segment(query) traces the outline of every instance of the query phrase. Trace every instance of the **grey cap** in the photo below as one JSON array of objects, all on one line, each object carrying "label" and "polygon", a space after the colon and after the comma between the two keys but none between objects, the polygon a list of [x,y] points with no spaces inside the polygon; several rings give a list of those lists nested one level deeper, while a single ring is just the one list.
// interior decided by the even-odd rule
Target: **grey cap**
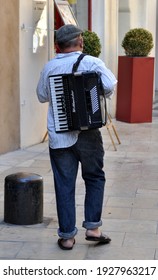
[{"label": "grey cap", "polygon": [[66,24],[68,25],[65,25],[61,27],[57,30],[56,29],[55,37],[55,41],[58,43],[64,43],[74,39],[81,34],[82,34],[83,31],[79,28],[77,26],[70,24]]}]

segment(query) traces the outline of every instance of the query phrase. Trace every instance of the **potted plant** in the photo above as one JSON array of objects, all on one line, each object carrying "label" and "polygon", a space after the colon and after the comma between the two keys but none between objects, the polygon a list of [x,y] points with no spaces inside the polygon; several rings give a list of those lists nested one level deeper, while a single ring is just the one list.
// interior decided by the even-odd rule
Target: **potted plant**
[{"label": "potted plant", "polygon": [[133,123],[152,122],[152,113],[153,95],[154,73],[154,58],[148,56],[150,52],[153,47],[153,39],[152,35],[148,30],[141,28],[135,28],[130,30],[126,33],[122,42],[122,47],[124,48],[126,56],[119,56],[118,65],[118,83],[117,94],[116,115],[116,119],[122,121]]},{"label": "potted plant", "polygon": [[93,56],[98,57],[100,55],[101,51],[101,45],[100,40],[97,34],[94,32],[87,30],[86,29],[83,33],[84,44],[83,53],[86,53]]}]

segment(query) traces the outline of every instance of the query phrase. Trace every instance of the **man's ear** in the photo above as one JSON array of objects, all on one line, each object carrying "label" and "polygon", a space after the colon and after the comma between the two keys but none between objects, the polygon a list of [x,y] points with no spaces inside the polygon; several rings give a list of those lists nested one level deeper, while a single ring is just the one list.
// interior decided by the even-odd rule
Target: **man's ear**
[{"label": "man's ear", "polygon": [[57,43],[55,43],[55,47],[56,53],[60,53],[61,51]]},{"label": "man's ear", "polygon": [[83,48],[83,38],[81,38],[80,41],[80,47]]}]

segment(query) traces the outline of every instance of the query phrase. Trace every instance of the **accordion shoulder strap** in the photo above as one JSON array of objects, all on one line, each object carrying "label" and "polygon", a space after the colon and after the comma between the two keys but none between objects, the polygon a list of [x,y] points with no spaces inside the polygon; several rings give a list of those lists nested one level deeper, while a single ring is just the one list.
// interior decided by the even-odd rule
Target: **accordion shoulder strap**
[{"label": "accordion shoulder strap", "polygon": [[72,69],[72,73],[76,72],[78,68],[80,62],[86,54],[85,53],[81,53],[78,58],[76,62],[74,64]]}]

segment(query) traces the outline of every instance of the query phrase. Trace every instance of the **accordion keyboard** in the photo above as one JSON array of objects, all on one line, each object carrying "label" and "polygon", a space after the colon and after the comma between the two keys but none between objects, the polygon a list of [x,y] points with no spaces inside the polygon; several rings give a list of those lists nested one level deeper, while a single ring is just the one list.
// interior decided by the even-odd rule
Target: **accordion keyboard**
[{"label": "accordion keyboard", "polygon": [[51,95],[53,108],[55,125],[56,131],[64,131],[68,130],[68,126],[67,115],[65,107],[65,101],[64,90],[62,80],[62,76],[59,76],[55,77],[50,77],[50,81],[49,79],[50,84],[50,88],[52,93]]}]

